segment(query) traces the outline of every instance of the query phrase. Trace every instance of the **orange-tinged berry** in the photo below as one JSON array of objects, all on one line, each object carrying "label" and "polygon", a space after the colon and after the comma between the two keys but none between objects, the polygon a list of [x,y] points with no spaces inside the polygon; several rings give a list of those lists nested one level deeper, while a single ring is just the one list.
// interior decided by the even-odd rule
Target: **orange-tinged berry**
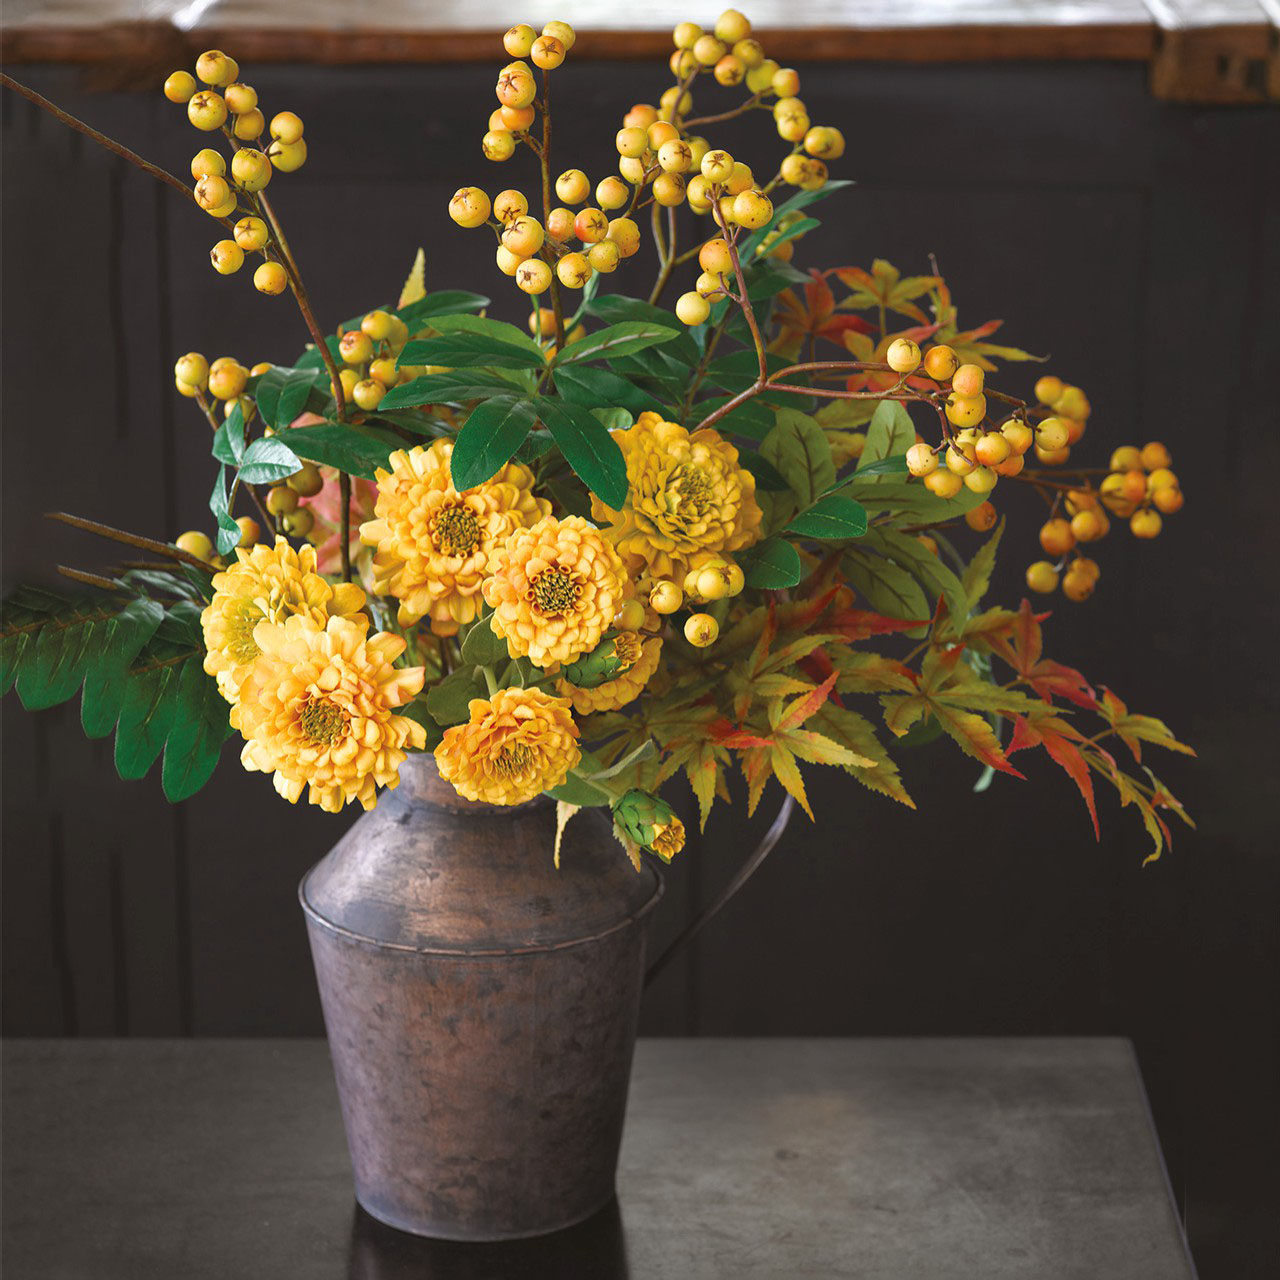
[{"label": "orange-tinged berry", "polygon": [[1025,577],[1026,584],[1029,589],[1039,594],[1050,594],[1055,590],[1058,584],[1058,571],[1053,564],[1047,561],[1041,560],[1033,563],[1028,567]]},{"label": "orange-tinged berry", "polygon": [[1067,425],[1060,417],[1050,417],[1043,420],[1034,427],[1034,435],[1037,448],[1046,452],[1056,452],[1068,446],[1069,434]]},{"label": "orange-tinged berry", "polygon": [[220,152],[212,148],[203,148],[193,157],[190,168],[193,179],[198,180],[207,177],[224,177],[226,173],[226,160]]},{"label": "orange-tinged berry", "polygon": [[542,70],[549,70],[557,68],[564,62],[567,51],[563,43],[556,36],[543,35],[534,42],[530,51],[531,61]]},{"label": "orange-tinged berry", "polygon": [[1025,456],[1018,454],[1013,453],[1003,462],[995,465],[994,469],[999,476],[1006,477],[1012,477],[1021,473],[1025,465]]},{"label": "orange-tinged berry", "polygon": [[212,265],[219,274],[227,275],[235,273],[244,265],[244,252],[234,240],[224,239],[217,242],[213,247],[210,254]]},{"label": "orange-tinged berry", "polygon": [[255,216],[246,216],[237,221],[233,230],[233,235],[238,245],[248,253],[263,249],[269,240],[269,230],[265,221]]},{"label": "orange-tinged berry", "polygon": [[557,243],[563,243],[573,236],[574,228],[575,214],[569,209],[562,206],[551,210],[547,220],[546,229],[547,237]]},{"label": "orange-tinged berry", "polygon": [[653,183],[653,197],[656,203],[664,207],[675,207],[683,202],[685,194],[685,181],[682,175],[664,172],[657,175]]},{"label": "orange-tinged berry", "polygon": [[1145,481],[1146,488],[1153,492],[1162,488],[1175,487],[1179,484],[1176,474],[1166,464],[1151,470]]},{"label": "orange-tinged berry", "polygon": [[620,253],[623,258],[633,256],[640,248],[641,236],[638,224],[628,217],[614,219],[609,222],[608,238],[618,244]]},{"label": "orange-tinged berry", "polygon": [[239,74],[239,69],[234,59],[219,50],[209,50],[199,56],[196,63],[196,75],[203,82],[216,88],[220,88],[233,82]]},{"label": "orange-tinged berry", "polygon": [[985,501],[965,514],[966,522],[970,528],[978,532],[985,532],[994,527],[998,519],[998,513],[991,501]]},{"label": "orange-tinged berry", "polygon": [[1012,452],[1010,442],[999,432],[984,434],[975,444],[975,453],[978,461],[989,467],[995,467],[1008,459]]},{"label": "orange-tinged berry", "polygon": [[529,207],[527,198],[520,191],[509,189],[498,193],[492,203],[492,214],[500,222],[504,224],[528,213]]},{"label": "orange-tinged berry", "polygon": [[946,499],[952,498],[958,494],[963,486],[963,479],[951,470],[939,469],[923,477],[922,482],[927,489],[936,496]]},{"label": "orange-tinged berry", "polygon": [[1026,423],[1012,419],[1001,425],[1000,432],[1008,442],[1013,455],[1020,456],[1026,453],[1031,447],[1035,439],[1033,430]]},{"label": "orange-tinged berry", "polygon": [[574,231],[577,238],[584,244],[594,244],[606,238],[608,233],[609,219],[599,208],[587,207],[578,212],[575,218]]},{"label": "orange-tinged berry", "polygon": [[1161,531],[1163,522],[1159,512],[1151,509],[1143,509],[1134,513],[1130,520],[1130,529],[1134,536],[1143,539],[1149,539],[1157,537]]},{"label": "orange-tinged berry", "polygon": [[270,126],[270,133],[272,138],[286,144],[295,144],[302,139],[304,131],[303,121],[294,112],[285,111],[276,114],[272,119]]},{"label": "orange-tinged berry", "polygon": [[628,158],[641,158],[648,148],[648,136],[646,130],[638,127],[627,127],[618,131],[615,138],[615,145],[619,155]]},{"label": "orange-tinged berry", "polygon": [[1176,487],[1164,487],[1156,490],[1152,496],[1152,503],[1157,510],[1166,515],[1173,514],[1182,508],[1185,500],[1182,491]]},{"label": "orange-tinged berry", "polygon": [[939,344],[929,348],[925,353],[923,359],[924,372],[931,378],[940,382],[949,380],[959,367],[959,360],[954,350],[945,344]]},{"label": "orange-tinged berry", "polygon": [[721,85],[725,87],[731,87],[742,83],[746,74],[746,65],[734,53],[727,53],[718,60],[713,69],[713,78]]},{"label": "orange-tinged berry", "polygon": [[1047,521],[1039,530],[1039,541],[1045,552],[1051,556],[1060,557],[1074,548],[1076,540],[1071,524],[1066,518],[1054,517]]},{"label": "orange-tinged berry", "polygon": [[506,225],[501,233],[501,243],[512,253],[525,258],[531,257],[541,249],[545,239],[545,234],[540,222],[529,215],[524,215],[513,220]]},{"label": "orange-tinged berry", "polygon": [[1142,467],[1141,452],[1137,447],[1130,445],[1119,446],[1112,454],[1109,465],[1111,471],[1128,471]]},{"label": "orange-tinged berry", "polygon": [[614,210],[626,206],[630,201],[630,192],[626,183],[621,178],[610,176],[602,180],[596,187],[595,194],[597,205],[603,210]]},{"label": "orange-tinged berry", "polygon": [[362,329],[353,329],[343,334],[339,341],[339,354],[345,363],[353,366],[366,364],[373,357],[373,341]]},{"label": "orange-tinged berry", "polygon": [[1077,542],[1088,542],[1097,540],[1102,537],[1105,531],[1104,517],[1095,509],[1085,509],[1078,512],[1071,517],[1070,528]]},{"label": "orange-tinged berry", "polygon": [[564,255],[556,265],[556,274],[561,284],[568,288],[577,289],[583,288],[591,278],[592,270],[587,259],[583,254],[575,252]]},{"label": "orange-tinged berry", "polygon": [[1050,375],[1045,375],[1037,380],[1034,387],[1034,395],[1041,404],[1051,405],[1060,397],[1064,389],[1064,384],[1060,378]]},{"label": "orange-tinged berry", "polygon": [[223,92],[223,96],[229,111],[235,115],[240,116],[256,109],[258,104],[258,94],[252,87],[242,83],[237,82],[227,85]]},{"label": "orange-tinged berry", "polygon": [[767,225],[773,217],[773,206],[769,198],[759,191],[749,190],[740,193],[734,197],[733,210],[734,221],[745,228],[758,229]]},{"label": "orange-tinged berry", "polygon": [[174,545],[188,554],[193,556],[202,561],[207,562],[213,558],[214,552],[213,544],[205,533],[198,531],[188,531],[176,537]]},{"label": "orange-tinged berry", "polygon": [[982,394],[984,386],[985,379],[983,370],[976,364],[961,364],[952,376],[952,387],[956,394],[965,397],[976,397]]},{"label": "orange-tinged berry", "polygon": [[163,88],[164,96],[170,101],[176,103],[186,103],[197,90],[197,83],[194,77],[188,72],[184,70],[172,72],[165,80]]},{"label": "orange-tinged berry", "polygon": [[1062,592],[1069,600],[1079,603],[1089,598],[1093,593],[1095,586],[1095,580],[1090,575],[1069,571],[1064,576],[1062,582]]},{"label": "orange-tinged berry", "polygon": [[971,427],[981,422],[986,415],[986,401],[984,395],[966,396],[953,391],[946,400],[945,413],[948,420],[957,427]]},{"label": "orange-tinged berry", "polygon": [[448,210],[451,218],[458,225],[465,228],[474,228],[483,225],[489,218],[492,206],[489,197],[482,189],[472,186],[465,186],[457,190],[449,202]]}]

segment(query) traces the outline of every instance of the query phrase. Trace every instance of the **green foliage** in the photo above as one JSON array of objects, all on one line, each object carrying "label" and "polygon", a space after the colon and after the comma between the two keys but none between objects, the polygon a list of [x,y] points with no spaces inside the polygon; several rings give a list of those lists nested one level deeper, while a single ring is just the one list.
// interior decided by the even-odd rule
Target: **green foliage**
[{"label": "green foliage", "polygon": [[867,513],[861,505],[852,499],[837,495],[830,495],[820,498],[812,505],[791,520],[783,532],[793,536],[837,541],[862,537],[867,531]]},{"label": "green foliage", "polygon": [[460,491],[473,487],[488,480],[509,461],[536,422],[536,408],[530,400],[504,395],[480,403],[472,410],[457,437],[451,459],[451,476],[455,488]]},{"label": "green foliage", "polygon": [[738,554],[738,560],[744,572],[745,581],[748,586],[764,590],[781,589],[799,584],[802,576],[802,568],[799,555],[794,545],[780,537],[771,537]]},{"label": "green foliage", "polygon": [[154,600],[123,594],[96,599],[71,598],[33,587],[22,587],[4,602],[0,631],[0,690],[14,687],[24,708],[34,710],[56,706],[81,693],[81,722],[88,737],[99,738],[115,733],[115,764],[122,779],[143,778],[163,751],[162,784],[167,799],[174,803],[197,792],[211,775],[230,730],[227,705],[203,667],[205,651],[199,624],[200,604],[183,600],[166,607]]},{"label": "green foliage", "polygon": [[611,359],[634,354],[647,348],[673,341],[680,336],[679,331],[669,324],[664,325],[648,321],[632,320],[611,325],[566,346],[556,357],[556,363],[560,366],[598,359]]},{"label": "green foliage", "polygon": [[298,457],[321,465],[332,466],[358,477],[374,480],[377,467],[386,467],[390,453],[405,446],[405,442],[391,431],[365,424],[358,425],[328,421],[308,426],[287,428],[278,436]]},{"label": "green foliage", "polygon": [[547,428],[564,458],[586,486],[611,508],[620,509],[625,503],[628,487],[625,463],[621,450],[604,425],[588,409],[543,396],[537,402],[537,413]]},{"label": "green foliage", "polygon": [[873,465],[895,457],[903,456],[915,442],[916,432],[910,414],[899,401],[882,401],[877,406],[867,431],[866,444],[858,462],[857,471],[861,479],[871,479],[885,473],[870,470]]}]

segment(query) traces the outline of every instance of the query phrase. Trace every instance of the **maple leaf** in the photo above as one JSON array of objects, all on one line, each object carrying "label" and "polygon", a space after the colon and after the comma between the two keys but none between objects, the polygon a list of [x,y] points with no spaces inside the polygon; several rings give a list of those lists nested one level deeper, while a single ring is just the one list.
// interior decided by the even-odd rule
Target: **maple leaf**
[{"label": "maple leaf", "polygon": [[803,297],[794,290],[787,290],[778,295],[775,306],[774,316],[779,328],[778,335],[770,345],[772,350],[794,351],[802,347],[806,339],[825,338],[838,344],[846,331],[872,333],[872,327],[860,317],[837,314],[834,296],[825,278],[832,273],[810,269],[810,281],[803,286]]},{"label": "maple leaf", "polygon": [[909,631],[928,624],[930,619],[903,619],[889,617],[875,612],[846,608],[835,613],[828,619],[826,625],[846,641],[852,643],[879,635]]},{"label": "maple leaf", "polygon": [[1131,753],[1136,762],[1141,762],[1141,741],[1147,741],[1173,751],[1195,756],[1194,749],[1178,741],[1164,723],[1156,718],[1130,713],[1125,703],[1112,691],[1104,688],[1101,703],[1097,709]]},{"label": "maple leaf", "polygon": [[1023,749],[1043,746],[1046,752],[1074,781],[1084,800],[1095,830],[1095,838],[1100,839],[1100,830],[1089,764],[1076,744],[1084,740],[1084,736],[1070,724],[1056,715],[1050,714],[1035,719],[1019,716],[1013,716],[1013,733],[1006,751],[1007,756]]},{"label": "maple leaf", "polygon": [[917,276],[902,278],[899,271],[884,259],[876,259],[869,272],[859,267],[838,268],[834,273],[839,281],[851,290],[850,295],[841,302],[841,306],[857,310],[882,309],[896,311],[923,324],[928,324],[927,315],[912,301],[929,293],[942,283],[941,278],[936,276]]},{"label": "maple leaf", "polygon": [[810,718],[809,724],[816,732],[875,762],[873,769],[857,765],[844,765],[845,771],[870,789],[886,795],[912,809],[917,808],[901,781],[899,770],[880,742],[870,721],[858,714],[836,704],[834,696]]},{"label": "maple leaf", "polygon": [[991,648],[1014,669],[1019,681],[1025,683],[1046,702],[1052,703],[1055,697],[1062,697],[1088,710],[1100,710],[1096,694],[1084,676],[1073,668],[1042,658],[1042,633],[1040,623],[1048,614],[1035,614],[1029,601],[1024,598],[1009,637],[992,631],[987,637]]}]

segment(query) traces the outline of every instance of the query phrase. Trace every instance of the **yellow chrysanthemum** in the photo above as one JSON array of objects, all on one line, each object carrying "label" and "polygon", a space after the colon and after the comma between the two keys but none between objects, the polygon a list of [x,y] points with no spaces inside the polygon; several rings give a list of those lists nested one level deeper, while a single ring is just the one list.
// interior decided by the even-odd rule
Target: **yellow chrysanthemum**
[{"label": "yellow chrysanthemum", "polygon": [[663,640],[657,636],[643,637],[635,632],[624,632],[616,638],[616,652],[630,663],[617,677],[593,688],[579,688],[562,679],[558,685],[559,691],[571,700],[574,711],[581,715],[616,710],[636,700],[658,668]]},{"label": "yellow chrysanthemum", "polygon": [[274,548],[261,543],[250,550],[236,549],[237,563],[212,578],[213,599],[200,616],[206,651],[204,670],[216,678],[221,693],[234,705],[240,686],[260,652],[254,632],[262,621],[278,623],[296,615],[308,617],[323,627],[328,617],[357,615],[365,604],[365,592],[353,584],[332,585],[317,572],[316,548],[307,544],[296,552],[284,538],[277,538]]},{"label": "yellow chrysanthemum", "polygon": [[407,747],[425,747],[424,726],[394,712],[421,691],[425,669],[393,667],[407,645],[403,638],[385,631],[368,637],[368,620],[362,615],[356,618],[330,617],[323,627],[304,615],[291,617],[282,624],[260,623],[254,634],[260,653],[241,687],[240,700],[231,712],[231,723],[247,740],[240,759],[247,770],[273,772],[275,789],[293,804],[307,786],[311,803],[335,813],[354,798],[367,810],[375,806],[378,786],[396,787]]},{"label": "yellow chrysanthemum", "polygon": [[451,485],[450,462],[454,442],[441,439],[426,448],[418,446],[390,454],[391,471],[379,469],[375,519],[360,526],[361,541],[374,547],[375,594],[393,596],[399,600],[398,622],[407,627],[426,617],[437,635],[451,635],[478,615],[480,585],[489,572],[490,555],[515,529],[532,525],[551,511],[550,502],[532,495],[532,471],[518,463],[509,463],[489,481],[460,493]]},{"label": "yellow chrysanthemum", "polygon": [[483,585],[484,598],[494,609],[489,622],[495,634],[506,639],[512,657],[527,656],[539,668],[571,660],[595,647],[626,599],[627,583],[620,556],[592,525],[579,516],[562,518],[547,517],[531,528],[516,530],[490,558],[491,575]]},{"label": "yellow chrysanthemum", "polygon": [[434,753],[440,773],[463,798],[498,805],[520,804],[562,783],[581,758],[569,701],[537,689],[508,688],[499,690],[489,700],[475,699],[469,703],[469,722],[449,728]]},{"label": "yellow chrysanthemum", "polygon": [[624,453],[629,489],[626,505],[618,512],[592,496],[592,513],[607,538],[616,545],[629,571],[637,573],[647,569],[656,578],[682,578],[690,557],[698,551],[731,552],[752,544],[759,536],[762,513],[756,501],[754,476],[739,465],[738,451],[711,428],[689,432],[683,427],[646,412],[628,429],[612,433]]}]

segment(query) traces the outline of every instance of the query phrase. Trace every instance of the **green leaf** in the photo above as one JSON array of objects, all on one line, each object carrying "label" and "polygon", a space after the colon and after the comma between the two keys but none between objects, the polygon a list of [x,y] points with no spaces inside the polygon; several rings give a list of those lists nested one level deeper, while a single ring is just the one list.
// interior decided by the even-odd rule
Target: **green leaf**
[{"label": "green leaf", "polygon": [[811,217],[797,220],[776,236],[769,244],[766,251],[763,242],[756,248],[756,257],[767,256],[788,242],[795,239],[820,226],[819,220]]},{"label": "green leaf", "polygon": [[673,313],[650,303],[616,294],[595,297],[587,308],[589,313],[611,325],[629,322],[641,322],[675,329],[676,337],[669,342],[669,349],[690,367],[696,365],[701,355],[691,336],[672,325]]},{"label": "green leaf", "polygon": [[738,554],[738,561],[744,572],[746,584],[757,589],[781,589],[798,584],[803,576],[800,558],[795,546],[780,537],[771,537]]},{"label": "green leaf", "polygon": [[866,442],[858,463],[857,472],[861,476],[879,475],[883,472],[869,470],[870,466],[890,458],[905,455],[916,439],[916,431],[909,413],[900,402],[887,400],[879,403],[868,427]]},{"label": "green leaf", "polygon": [[115,762],[119,776],[126,780],[137,780],[144,776],[158,757],[174,721],[177,700],[172,696],[179,679],[178,665],[167,665],[132,675],[126,684],[116,731]]},{"label": "green leaf", "polygon": [[538,342],[528,333],[514,325],[488,317],[468,314],[449,314],[432,321],[429,328],[439,334],[469,333],[487,337],[495,341],[521,347],[545,361],[545,352]]},{"label": "green leaf", "polygon": [[757,489],[772,492],[789,492],[789,486],[773,465],[754,451],[746,448],[738,448],[740,463],[755,477]]},{"label": "green leaf", "polygon": [[[758,397],[741,404],[716,422],[712,428],[722,434],[730,432],[758,441],[763,441],[775,427],[774,409]],[[687,417],[687,425],[691,430],[713,411],[727,403],[731,396],[715,396],[697,402]]]},{"label": "green leaf", "polygon": [[302,466],[301,460],[279,435],[256,439],[244,453],[239,474],[240,482],[248,484],[273,484],[297,472]]},{"label": "green leaf", "polygon": [[81,723],[86,736],[92,739],[105,737],[115,728],[123,703],[129,666],[151,639],[164,617],[164,608],[157,602],[147,599],[135,599],[111,621],[103,642],[100,660],[86,672],[81,701]]},{"label": "green leaf", "polygon": [[489,666],[509,658],[506,641],[494,633],[487,616],[482,616],[471,624],[462,642],[461,655],[463,663],[473,666]]},{"label": "green leaf", "polygon": [[[841,561],[848,582],[863,598],[871,609],[888,617],[905,620],[928,619],[932,612],[921,586],[913,575],[893,562],[873,552],[857,547],[846,550]],[[915,634],[923,634],[923,628],[915,628]]]},{"label": "green leaf", "polygon": [[366,425],[347,424],[329,421],[308,426],[283,429],[278,436],[300,458],[322,465],[333,466],[352,475],[375,480],[377,467],[386,468],[391,453],[406,446],[396,434]]},{"label": "green leaf", "polygon": [[431,294],[394,312],[413,333],[423,327],[423,323],[431,318],[448,314],[479,311],[491,305],[491,300],[483,295],[459,290],[442,290]]},{"label": "green leaf", "polygon": [[[859,466],[856,470],[859,479],[865,479],[873,476],[906,477],[909,473],[905,457],[900,455],[884,458],[878,461],[870,462]],[[839,481],[835,487],[840,487],[845,481]]]},{"label": "green leaf", "polygon": [[211,450],[215,459],[233,466],[238,466],[245,449],[243,412],[238,402],[233,408],[231,414],[227,416],[214,433]]},{"label": "green leaf", "polygon": [[631,320],[611,325],[566,346],[556,357],[557,365],[564,365],[602,358],[609,359],[633,354],[643,349],[673,341],[680,336],[680,332],[669,324],[664,325],[647,321]]},{"label": "green leaf", "polygon": [[867,536],[866,547],[879,551],[913,574],[935,598],[944,597],[952,617],[962,619],[968,615],[968,605],[964,588],[954,573],[915,536],[892,530],[876,528]]},{"label": "green leaf", "polygon": [[539,416],[550,432],[565,459],[584,484],[609,507],[619,511],[625,504],[628,486],[625,461],[620,448],[603,424],[587,409],[550,398],[542,398],[537,403]]},{"label": "green leaf", "polygon": [[430,374],[415,378],[388,391],[379,405],[379,410],[436,403],[459,402],[486,398],[499,394],[509,394],[513,389],[512,385],[496,375],[481,370],[467,373],[446,372]]},{"label": "green leaf", "polygon": [[793,409],[777,410],[775,425],[761,445],[760,453],[784,478],[802,506],[810,506],[835,483],[835,472],[831,457],[830,446],[822,429],[812,417]]},{"label": "green leaf", "polygon": [[410,341],[397,359],[397,367],[404,365],[442,365],[452,367],[543,368],[546,360],[540,350],[531,350],[526,346],[497,339],[483,333],[458,331],[431,338]]},{"label": "green leaf", "polygon": [[592,408],[589,412],[608,430],[626,430],[634,424],[634,416],[627,410],[623,408]]},{"label": "green leaf", "polygon": [[534,425],[536,414],[534,406],[530,401],[511,396],[501,396],[480,403],[472,410],[457,436],[451,458],[451,476],[456,490],[463,491],[487,481],[509,461]]},{"label": "green leaf", "polygon": [[853,185],[850,180],[834,180],[826,183],[823,187],[808,191],[798,191],[782,204],[775,206],[773,218],[763,227],[752,233],[740,247],[739,251],[744,261],[749,261],[765,238],[788,215]]},{"label": "green leaf", "polygon": [[165,798],[173,804],[191,796],[201,789],[212,775],[220,756],[222,746],[232,731],[228,720],[229,707],[217,689],[216,681],[203,670],[201,657],[193,656],[182,664],[175,689],[173,725],[165,742],[161,776]]},{"label": "green leaf", "polygon": [[319,378],[323,376],[326,383],[329,379],[318,371],[303,369],[295,369],[286,377],[277,402],[274,420],[268,425],[277,426],[287,425],[292,422],[303,412],[312,391],[317,387]]},{"label": "green leaf", "polygon": [[854,500],[836,495],[827,495],[791,520],[784,532],[797,536],[826,540],[842,540],[862,537],[868,531],[866,510]]},{"label": "green leaf", "polygon": [[571,772],[560,786],[551,789],[546,793],[558,801],[584,808],[609,805],[613,802],[608,794],[576,774]]},{"label": "green leaf", "polygon": [[215,545],[219,554],[227,554],[239,543],[241,532],[229,510],[229,498],[226,481],[226,467],[222,465],[219,469],[209,501],[209,507],[217,522]]},{"label": "green leaf", "polygon": [[488,697],[486,684],[477,678],[472,669],[459,669],[444,678],[429,691],[426,697],[427,710],[437,723],[446,727],[466,722],[469,718],[469,704],[471,700]]},{"label": "green leaf", "polygon": [[963,613],[954,615],[959,621],[975,610],[988,590],[995,563],[996,552],[1004,531],[1003,520],[992,535],[978,550],[965,568],[961,579],[961,583],[965,598],[965,609]]},{"label": "green leaf", "polygon": [[898,481],[890,478],[875,480],[855,475],[835,490],[859,501],[866,507],[870,519],[874,522],[884,516],[890,524],[924,525],[957,519],[984,501],[987,496],[963,487],[954,498],[940,498],[930,492],[919,481]]},{"label": "green leaf", "polygon": [[636,387],[631,381],[607,369],[571,365],[554,368],[553,377],[556,388],[564,400],[591,409],[599,407],[621,407],[636,415],[646,411],[666,412],[663,404],[651,395]]}]

